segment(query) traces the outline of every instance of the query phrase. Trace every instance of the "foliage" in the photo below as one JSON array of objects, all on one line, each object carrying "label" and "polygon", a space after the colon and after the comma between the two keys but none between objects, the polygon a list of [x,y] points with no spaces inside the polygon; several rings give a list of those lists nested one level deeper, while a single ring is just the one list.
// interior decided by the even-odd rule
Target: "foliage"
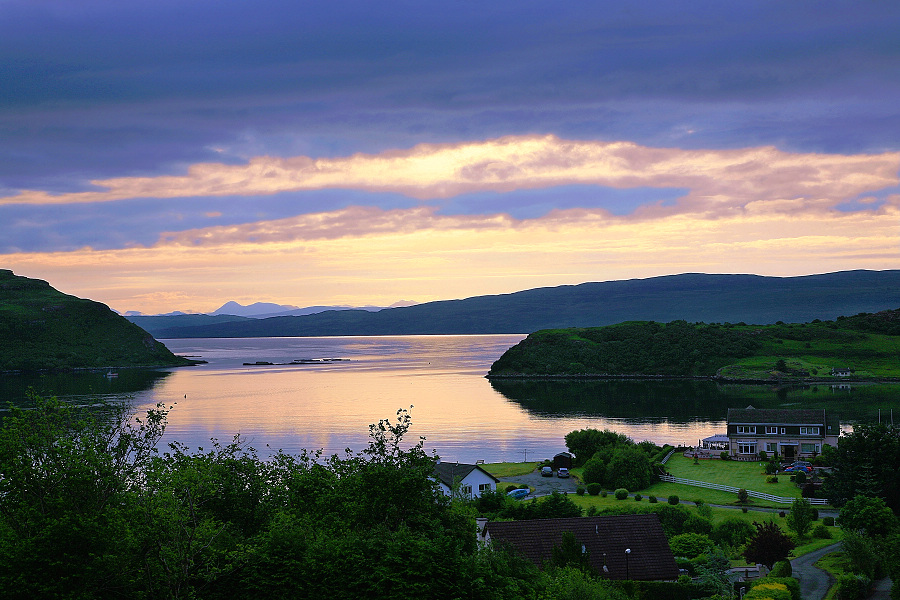
[{"label": "foliage", "polygon": [[643,498],[641,494],[640,493],[636,493],[634,496],[634,500],[638,502],[640,502],[642,499]]},{"label": "foliage", "polygon": [[658,501],[657,497],[653,495],[650,495],[648,498],[648,502],[652,504],[656,504]]},{"label": "foliage", "polygon": [[617,448],[613,454],[607,465],[605,482],[611,487],[624,488],[632,490],[640,490],[649,487],[651,479],[650,461],[646,454],[638,448],[631,446]]},{"label": "foliage", "polygon": [[668,498],[668,504],[673,505],[678,505],[680,501],[679,497],[676,495],[670,495]]},{"label": "foliage", "polygon": [[[139,421],[131,419],[123,407],[77,408],[53,399],[32,398],[30,410],[11,409],[0,427],[0,590],[9,598],[217,598],[446,597],[488,598],[500,593],[531,597],[543,590],[535,568],[508,554],[478,550],[469,509],[442,496],[432,478],[434,463],[417,443],[408,448],[404,438],[411,424],[407,411],[400,411],[395,422],[382,421],[370,428],[370,444],[363,452],[323,458],[319,453],[281,454],[263,462],[239,439],[194,453],[175,443],[161,456],[152,450],[165,428],[166,411],[158,408]],[[568,510],[567,517],[581,512],[563,496],[528,505],[537,516]],[[488,500],[498,503],[506,500],[500,496]]]},{"label": "foliage", "polygon": [[791,594],[786,585],[782,583],[769,582],[756,583],[743,598],[750,600],[791,600]]},{"label": "foliage", "polygon": [[619,488],[615,490],[614,495],[617,500],[623,500],[627,498],[629,493],[627,489],[623,488]]},{"label": "foliage", "polygon": [[883,423],[857,423],[851,433],[842,434],[837,448],[829,456],[833,472],[823,485],[823,492],[833,505],[841,507],[855,496],[882,497],[895,514],[900,514],[900,469],[895,468],[900,462],[900,424],[894,425]]},{"label": "foliage", "polygon": [[845,574],[838,578],[837,587],[837,597],[841,600],[861,600],[867,597],[870,580],[864,576]]},{"label": "foliage", "polygon": [[830,530],[823,524],[819,524],[813,529],[812,534],[813,537],[819,539],[832,539],[833,536]]},{"label": "foliage", "polygon": [[772,475],[776,474],[778,469],[778,465],[772,461],[766,463],[764,470],[767,475]]},{"label": "foliage", "polygon": [[690,514],[683,524],[683,530],[686,532],[691,532],[706,535],[711,535],[713,530],[712,520],[701,515],[697,514]]},{"label": "foliage", "polygon": [[794,547],[794,543],[772,520],[764,523],[755,522],[756,532],[748,541],[743,554],[748,562],[764,564],[771,569],[775,562],[786,559]]},{"label": "foliage", "polygon": [[746,520],[735,517],[727,517],[717,524],[713,530],[712,537],[717,543],[727,545],[733,547],[738,547],[744,544],[756,531],[753,525]]},{"label": "foliage", "polygon": [[131,366],[172,366],[192,364],[189,360],[174,355],[145,331],[114,312],[101,303],[64,294],[53,288],[45,281],[17,276],[8,270],[0,269],[0,370],[28,370]]},{"label": "foliage", "polygon": [[603,483],[606,479],[606,466],[602,459],[597,455],[595,455],[584,464],[582,472],[582,478],[584,482],[588,484],[593,483]]},{"label": "foliage", "polygon": [[775,563],[769,574],[770,577],[792,577],[792,568],[791,564],[789,560],[781,560]]},{"label": "foliage", "polygon": [[564,438],[567,449],[575,456],[575,466],[581,466],[599,452],[608,456],[611,455],[612,449],[623,446],[633,445],[633,441],[623,434],[608,429],[598,430],[589,428],[570,432]]},{"label": "foliage", "polygon": [[838,522],[845,531],[852,531],[869,537],[874,536],[889,535],[898,528],[898,519],[882,498],[875,498],[858,495],[846,503],[841,509]]},{"label": "foliage", "polygon": [[731,562],[721,548],[710,543],[707,553],[707,560],[703,563],[697,565],[695,570],[701,585],[708,589],[714,590],[715,593],[722,598],[731,598],[733,595],[733,587],[728,571],[731,567]]},{"label": "foliage", "polygon": [[747,490],[743,488],[740,488],[737,493],[737,501],[740,503],[745,503],[749,501],[749,496]]},{"label": "foliage", "polygon": [[[605,580],[593,578],[580,569],[568,567],[561,569],[555,570],[547,574],[549,580],[546,585],[546,595],[541,597],[549,600],[628,600],[629,596],[623,592],[614,584]],[[511,597],[511,596],[498,596],[496,597]]]},{"label": "foliage", "polygon": [[805,536],[810,530],[815,519],[814,509],[808,500],[804,498],[800,498],[793,501],[790,512],[786,519],[786,524],[790,530],[794,532],[799,537]]},{"label": "foliage", "polygon": [[706,535],[695,533],[685,533],[674,536],[668,541],[674,555],[690,558],[694,558],[703,553],[713,544],[712,540]]},{"label": "foliage", "polygon": [[602,490],[602,485],[599,483],[588,483],[587,488],[588,494],[592,496],[597,496]]}]

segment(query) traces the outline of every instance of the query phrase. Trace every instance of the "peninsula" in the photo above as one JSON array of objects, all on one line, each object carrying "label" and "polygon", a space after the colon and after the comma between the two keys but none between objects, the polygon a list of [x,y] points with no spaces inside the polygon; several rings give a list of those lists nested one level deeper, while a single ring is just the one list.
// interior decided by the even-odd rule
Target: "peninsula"
[{"label": "peninsula", "polygon": [[695,377],[747,381],[831,379],[890,379],[900,377],[900,309],[862,314],[829,321],[814,320],[808,323],[757,325],[722,323],[706,323],[635,321],[601,327],[538,330],[505,352],[492,366],[487,376],[491,378],[554,377]]},{"label": "peninsula", "polygon": [[31,371],[63,369],[177,366],[195,364],[191,360],[174,355],[162,344],[145,331],[119,315],[101,303],[65,294],[51,287],[46,281],[18,276],[9,270],[0,269],[0,371]]}]

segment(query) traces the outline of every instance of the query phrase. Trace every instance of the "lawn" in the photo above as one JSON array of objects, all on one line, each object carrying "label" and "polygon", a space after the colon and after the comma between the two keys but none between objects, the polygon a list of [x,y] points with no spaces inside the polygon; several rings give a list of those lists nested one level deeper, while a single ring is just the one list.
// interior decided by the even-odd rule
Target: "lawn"
[{"label": "lawn", "polygon": [[484,470],[498,479],[502,479],[506,477],[513,477],[526,475],[534,471],[538,467],[539,462],[523,462],[519,463],[490,463],[481,465]]}]

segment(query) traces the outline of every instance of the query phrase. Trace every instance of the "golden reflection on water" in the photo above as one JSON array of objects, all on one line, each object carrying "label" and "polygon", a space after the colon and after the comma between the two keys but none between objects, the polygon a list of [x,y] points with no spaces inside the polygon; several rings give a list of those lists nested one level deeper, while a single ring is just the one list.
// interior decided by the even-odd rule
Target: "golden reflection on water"
[{"label": "golden reflection on water", "polygon": [[[381,346],[382,357],[370,347],[383,343],[385,338],[332,340],[308,339],[317,352],[346,352],[355,358],[347,362],[323,365],[245,367],[238,361],[264,353],[247,340],[213,340],[216,349],[209,365],[177,370],[139,400],[147,407],[159,401],[173,405],[165,441],[178,440],[192,449],[209,447],[212,436],[225,443],[238,433],[264,456],[279,449],[292,453],[323,448],[326,454],[341,453],[346,447],[361,451],[367,443],[369,425],[385,418],[393,419],[399,409],[411,407],[413,426],[406,441],[412,443],[424,435],[428,452],[437,452],[443,459],[470,462],[481,459],[491,462],[546,458],[566,449],[563,438],[570,431],[587,427],[619,430],[637,441],[650,439],[658,443],[695,443],[697,439],[719,431],[721,423],[671,424],[667,422],[637,422],[593,416],[535,414],[503,396],[483,377],[493,360],[524,336],[419,336],[414,340],[394,337],[387,346]],[[204,341],[165,340],[178,353],[197,354]],[[304,340],[290,337],[292,356],[301,351]],[[228,342],[233,342],[237,350],[227,351]]]}]

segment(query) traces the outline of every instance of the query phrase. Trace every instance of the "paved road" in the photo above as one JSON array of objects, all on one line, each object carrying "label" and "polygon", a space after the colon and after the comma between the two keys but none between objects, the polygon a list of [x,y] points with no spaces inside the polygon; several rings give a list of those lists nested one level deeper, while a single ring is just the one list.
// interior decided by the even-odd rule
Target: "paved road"
[{"label": "paved road", "polygon": [[834,582],[834,578],[826,572],[812,565],[826,554],[837,551],[840,547],[840,543],[836,543],[806,554],[791,561],[793,576],[799,580],[802,600],[821,600]]}]

